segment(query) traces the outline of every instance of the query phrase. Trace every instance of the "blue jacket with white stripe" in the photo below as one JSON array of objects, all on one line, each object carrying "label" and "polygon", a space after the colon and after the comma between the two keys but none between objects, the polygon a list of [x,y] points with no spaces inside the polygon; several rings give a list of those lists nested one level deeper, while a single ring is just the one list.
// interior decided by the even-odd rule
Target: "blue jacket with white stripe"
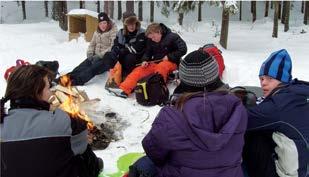
[{"label": "blue jacket with white stripe", "polygon": [[298,177],[305,177],[309,176],[309,107],[309,83],[301,81],[296,79],[286,85],[281,86],[274,90],[270,96],[266,97],[264,101],[260,104],[254,107],[248,108],[248,131],[271,132],[279,132],[283,134],[290,139],[293,140],[296,146],[298,155]]}]

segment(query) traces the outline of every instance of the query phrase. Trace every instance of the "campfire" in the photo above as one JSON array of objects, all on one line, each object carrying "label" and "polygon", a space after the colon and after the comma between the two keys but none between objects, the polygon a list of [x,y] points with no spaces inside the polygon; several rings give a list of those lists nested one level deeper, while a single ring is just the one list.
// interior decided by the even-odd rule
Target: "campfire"
[{"label": "campfire", "polygon": [[[98,98],[90,100],[85,91],[78,90],[76,87],[72,86],[69,77],[63,76],[60,81],[62,85],[53,86],[53,95],[50,101],[52,104],[52,109],[59,108],[66,112],[73,118],[82,119],[87,121],[88,134],[88,138],[89,142],[93,149],[104,149],[108,146],[111,141],[115,141],[121,139],[121,137],[117,131],[121,131],[119,126],[123,125],[120,121],[118,114],[110,111],[98,111],[91,109],[94,105],[99,103],[101,101]],[[94,123],[93,118],[97,120]]]}]

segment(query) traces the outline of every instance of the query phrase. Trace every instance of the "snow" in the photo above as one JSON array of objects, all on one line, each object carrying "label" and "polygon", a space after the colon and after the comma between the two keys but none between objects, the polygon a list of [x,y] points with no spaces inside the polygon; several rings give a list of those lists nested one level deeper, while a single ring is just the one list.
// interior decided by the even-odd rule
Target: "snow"
[{"label": "snow", "polygon": [[87,15],[97,18],[98,14],[97,12],[92,11],[85,9],[72,9],[74,10],[70,10],[68,13],[68,15]]},{"label": "snow", "polygon": [[[187,21],[182,28],[173,21],[165,21],[173,30],[180,34],[187,43],[188,49],[188,53],[207,43],[215,43],[222,50],[225,61],[226,69],[223,76],[224,82],[228,83],[232,86],[243,85],[248,85],[259,86],[258,75],[259,68],[261,64],[272,52],[283,48],[287,49],[291,56],[293,63],[293,76],[303,80],[309,80],[309,62],[308,58],[309,54],[308,46],[309,36],[309,27],[301,25],[295,22],[300,21],[301,16],[296,17],[292,16],[295,20],[291,19],[290,31],[283,33],[283,25],[279,23],[279,38],[271,38],[273,25],[271,18],[261,18],[254,23],[243,21],[231,21],[229,26],[228,49],[222,49],[218,43],[220,36],[216,36],[220,27],[221,22],[214,19],[202,22]],[[76,40],[68,41],[68,33],[63,31],[59,28],[58,24],[59,23],[45,18],[44,22],[27,23],[17,24],[0,24],[0,72],[2,76],[6,69],[15,64],[15,59],[23,59],[33,63],[39,60],[58,60],[60,64],[59,72],[63,74],[71,70],[86,58],[86,51],[89,44],[81,37]],[[105,173],[112,173],[116,171],[116,161],[120,156],[129,152],[143,152],[141,141],[150,128],[153,121],[158,112],[161,108],[159,106],[145,107],[137,104],[134,98],[124,99],[112,96],[104,89],[107,73],[94,77],[86,85],[78,88],[86,91],[90,98],[100,98],[101,101],[97,108],[99,110],[109,110],[117,112],[120,116],[130,124],[123,132],[124,139],[116,142],[112,142],[107,149],[94,152],[105,161]],[[4,95],[6,86],[6,82],[1,75],[0,82],[0,96]],[[122,27],[120,21],[115,21],[119,29]],[[307,33],[301,34],[301,30],[307,31]],[[142,22],[144,28],[148,23]],[[75,13],[81,13],[84,11],[79,10]]]}]

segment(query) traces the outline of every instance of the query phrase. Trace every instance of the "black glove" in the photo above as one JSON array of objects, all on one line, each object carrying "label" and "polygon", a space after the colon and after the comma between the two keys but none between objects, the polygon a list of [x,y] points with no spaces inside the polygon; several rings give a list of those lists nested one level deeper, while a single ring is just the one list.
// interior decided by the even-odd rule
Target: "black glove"
[{"label": "black glove", "polygon": [[125,48],[128,49],[131,54],[136,54],[137,53],[133,46],[128,44],[125,44]]},{"label": "black glove", "polygon": [[238,86],[233,88],[232,89],[231,87],[230,92],[233,94],[239,98],[240,98],[240,99],[245,107],[249,107],[254,106],[256,105],[257,97],[255,93],[251,91],[250,91],[243,87]]}]

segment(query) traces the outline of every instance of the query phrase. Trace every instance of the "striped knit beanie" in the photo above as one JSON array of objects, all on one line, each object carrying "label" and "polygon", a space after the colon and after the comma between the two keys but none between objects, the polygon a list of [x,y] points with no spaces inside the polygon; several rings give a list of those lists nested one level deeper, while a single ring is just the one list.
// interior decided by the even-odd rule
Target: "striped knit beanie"
[{"label": "striped knit beanie", "polygon": [[188,54],[181,62],[179,66],[179,77],[181,81],[182,82],[187,85],[195,87],[206,87],[211,84],[217,81],[218,81],[219,75],[219,71],[217,62],[208,53],[200,51],[199,49]]},{"label": "striped knit beanie", "polygon": [[266,75],[276,79],[284,83],[287,83],[291,81],[292,77],[291,73],[292,69],[292,62],[290,57],[288,53],[285,49],[281,49],[281,50],[274,52],[270,55],[266,61],[264,61],[260,69],[259,76],[261,76]]}]

